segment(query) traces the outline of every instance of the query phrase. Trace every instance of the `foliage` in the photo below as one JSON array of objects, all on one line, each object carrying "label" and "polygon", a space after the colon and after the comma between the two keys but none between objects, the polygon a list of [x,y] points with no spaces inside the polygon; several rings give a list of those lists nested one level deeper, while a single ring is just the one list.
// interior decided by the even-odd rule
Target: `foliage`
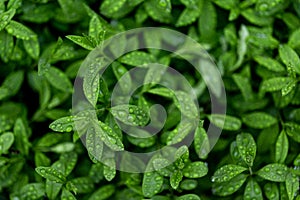
[{"label": "foliage", "polygon": [[[216,199],[299,199],[300,153],[299,149],[300,135],[300,28],[300,1],[276,0],[105,0],[0,0],[0,195],[0,199],[142,199],[165,200],[172,199],[183,200]],[[98,120],[87,120],[90,114],[86,112],[72,113],[73,82],[82,63],[90,51],[115,34],[134,28],[151,26],[170,28],[186,34],[201,44],[212,57],[222,75],[227,95],[227,115],[211,113],[210,95],[200,74],[184,60],[169,53],[153,49],[130,52],[117,59],[103,76],[88,77],[83,90],[91,105],[96,106]],[[147,76],[151,83],[152,77],[162,78],[147,65],[154,62],[169,65],[184,75],[191,85],[199,103],[198,111],[190,94],[179,91],[171,91],[157,84],[147,84],[136,92],[130,100],[130,105],[120,105],[114,106],[110,104],[113,86],[125,78],[125,83],[120,86],[125,94],[133,81],[130,76],[123,76],[135,66],[149,70]],[[140,161],[149,170],[143,174],[116,171],[116,152],[127,150],[135,152],[151,152],[163,146],[171,146],[180,142],[190,133],[194,138],[192,145],[179,147],[173,155],[174,161],[167,155],[155,154],[148,164],[138,160],[129,163],[134,169]],[[135,127],[151,123],[151,107],[156,104],[163,104],[168,116],[162,130],[156,135],[151,137],[142,131],[127,134],[118,127],[119,123]],[[210,122],[216,128],[224,128],[220,138],[214,147],[206,132]],[[118,56],[125,48],[124,44],[117,44],[110,52]],[[181,116],[198,121],[197,125],[181,120]],[[174,78],[172,87],[179,87],[181,82]],[[81,132],[74,126],[81,122]],[[86,143],[80,141],[84,136]],[[98,162],[99,157],[105,162]]]}]

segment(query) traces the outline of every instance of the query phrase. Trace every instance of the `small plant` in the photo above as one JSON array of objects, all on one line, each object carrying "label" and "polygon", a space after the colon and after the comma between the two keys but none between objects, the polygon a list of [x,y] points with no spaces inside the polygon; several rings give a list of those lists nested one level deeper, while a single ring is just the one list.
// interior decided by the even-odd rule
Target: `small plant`
[{"label": "small plant", "polygon": [[[123,199],[183,200],[216,199],[275,199],[299,200],[300,153],[299,149],[300,135],[300,28],[300,2],[284,0],[271,1],[263,0],[123,0],[0,0],[0,199]],[[208,73],[216,68],[220,78]],[[162,26],[168,35],[161,34]],[[144,31],[143,27],[154,27]]]}]

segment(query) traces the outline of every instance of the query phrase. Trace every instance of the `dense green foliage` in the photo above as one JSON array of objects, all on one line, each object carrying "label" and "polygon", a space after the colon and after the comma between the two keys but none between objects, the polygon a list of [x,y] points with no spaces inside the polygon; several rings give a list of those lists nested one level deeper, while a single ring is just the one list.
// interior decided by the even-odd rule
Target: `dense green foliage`
[{"label": "dense green foliage", "polygon": [[[130,200],[151,199],[155,200],[244,199],[299,200],[300,152],[300,57],[300,0],[294,0],[95,0],[0,0],[0,199],[111,199]],[[73,83],[81,64],[91,50],[115,34],[131,28],[150,27],[165,27],[186,34],[198,42],[209,52],[221,73],[227,95],[227,116],[210,112],[210,95],[202,77],[190,64],[168,52],[152,49],[131,52],[117,59],[102,77],[96,76],[91,85],[84,85],[83,89],[90,103],[96,107],[98,120],[88,122],[90,126],[85,126],[89,113],[81,112],[74,114],[72,108]],[[190,94],[180,91],[173,91],[155,84],[146,84],[136,92],[130,100],[130,105],[111,106],[112,88],[125,76],[125,82],[119,86],[125,93],[133,80],[124,74],[137,65],[147,69],[147,64],[154,62],[170,66],[183,74],[195,92],[199,105],[199,113]],[[188,134],[194,135],[193,143],[188,147],[184,145],[176,149],[172,163],[167,155],[155,154],[148,164],[140,160],[121,160],[134,169],[139,165],[145,165],[146,173],[130,173],[116,170],[115,152],[126,150],[134,152],[148,152],[183,141]],[[117,121],[130,126],[146,125],[149,121],[149,108],[156,104],[162,104],[168,116],[161,131],[157,135],[150,137],[144,132],[125,133],[116,125]],[[210,122],[223,130],[217,143],[210,152],[211,143],[206,132]],[[181,115],[198,122],[197,128],[189,121],[181,121]],[[148,79],[152,77],[161,78],[154,70],[149,70]],[[122,51],[122,44],[115,44],[112,53]],[[78,131],[73,122],[81,122],[83,130]],[[171,86],[176,87],[181,83],[174,78]],[[97,161],[98,156],[102,158],[103,162]],[[85,138],[84,145],[79,138]]]}]

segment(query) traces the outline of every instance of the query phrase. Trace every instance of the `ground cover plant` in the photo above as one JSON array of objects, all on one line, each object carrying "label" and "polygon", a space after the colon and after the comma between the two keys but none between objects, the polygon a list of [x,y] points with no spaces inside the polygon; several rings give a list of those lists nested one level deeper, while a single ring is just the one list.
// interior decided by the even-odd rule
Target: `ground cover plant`
[{"label": "ground cover plant", "polygon": [[[155,200],[242,199],[299,200],[300,152],[300,57],[300,1],[295,0],[104,0],[0,0],[0,199],[117,199],[128,200],[151,199]],[[108,54],[115,59],[100,76],[93,68],[84,69],[86,59],[95,48],[103,47],[108,39],[125,31],[142,27],[162,27],[188,36],[200,44],[215,64],[205,63],[208,69],[216,67],[221,75],[225,91],[218,90],[218,86],[208,88],[206,80],[215,81],[214,77],[203,76],[186,60],[200,53],[194,51],[192,56],[180,57],[180,51],[171,52],[152,48],[139,48],[145,44],[160,47],[169,47],[181,40],[175,37],[161,37],[146,31],[138,41],[132,37],[122,38],[110,46]],[[147,163],[138,157],[131,157],[129,152],[142,153],[153,152],[164,147],[166,151],[153,154]],[[213,100],[226,107],[226,114],[213,111],[211,107]],[[88,67],[101,67],[103,60],[94,56]],[[222,129],[221,136],[214,139],[207,133],[210,126],[216,133]],[[143,129],[132,129],[149,125],[152,131],[157,130],[157,134],[151,135]],[[124,53],[128,42],[138,50]],[[138,76],[128,75],[134,68],[140,69]],[[191,44],[184,43],[186,52],[193,51]],[[120,104],[125,101],[121,94],[130,94],[126,104]],[[144,83],[130,93],[136,82]],[[169,72],[163,66],[171,66],[175,71]],[[226,96],[225,101],[218,101],[221,94]],[[190,138],[192,143],[186,143],[186,138]],[[114,93],[117,84],[119,89]]]}]

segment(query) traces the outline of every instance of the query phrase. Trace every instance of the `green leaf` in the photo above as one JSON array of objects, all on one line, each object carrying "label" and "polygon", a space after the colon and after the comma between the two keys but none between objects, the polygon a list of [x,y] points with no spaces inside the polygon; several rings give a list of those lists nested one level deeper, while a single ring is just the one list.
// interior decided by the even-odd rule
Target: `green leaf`
[{"label": "green leaf", "polygon": [[[162,6],[160,4],[158,0],[148,0],[147,2],[146,0],[144,4],[145,8],[145,9],[149,16],[155,20],[156,21],[164,23],[168,23],[172,22],[172,16],[170,13],[171,11],[169,7],[168,9],[168,4],[165,4]],[[161,1],[164,2],[165,2],[165,0]]]},{"label": "green leaf", "polygon": [[60,4],[61,9],[58,10],[56,15],[55,16],[55,20],[59,21],[63,23],[74,23],[80,21],[85,14],[85,11],[82,6],[83,6],[83,2],[79,1],[71,0],[73,1],[65,0],[58,0],[59,6]]},{"label": "green leaf", "polygon": [[89,172],[89,177],[95,182],[93,183],[98,183],[102,180],[103,180],[104,177],[103,172],[103,164],[98,162],[99,163],[96,163],[92,164],[92,165]]},{"label": "green leaf", "polygon": [[288,154],[289,146],[289,144],[287,136],[284,130],[282,130],[277,139],[275,149],[275,162],[280,163],[284,163],[285,160]]},{"label": "green leaf", "polygon": [[104,162],[105,164],[103,168],[103,174],[106,180],[109,181],[113,180],[116,175],[116,164],[114,158],[106,158]]},{"label": "green leaf", "polygon": [[23,40],[23,42],[25,49],[30,56],[34,59],[37,60],[39,57],[40,51],[40,47],[39,42],[37,38],[32,38],[34,39],[27,40]]},{"label": "green leaf", "polygon": [[187,195],[183,195],[177,198],[177,200],[200,200],[200,197],[198,195],[194,194],[185,194]]},{"label": "green leaf", "polygon": [[16,11],[15,9],[11,9],[5,12],[1,13],[0,12],[0,17],[1,21],[0,26],[0,31],[2,31],[10,22],[14,15],[15,15]]},{"label": "green leaf", "polygon": [[[132,86],[132,80],[130,74],[126,68],[122,65],[120,63],[114,62],[112,65],[112,67],[114,74],[118,80],[118,84],[121,88],[122,90],[125,94],[129,93]],[[122,80],[121,78],[122,76]]]},{"label": "green leaf", "polygon": [[56,199],[56,198],[58,195],[63,185],[63,184],[55,182],[56,181],[51,181],[48,179],[46,179],[46,193],[48,198],[51,199]]},{"label": "green leaf", "polygon": [[[93,121],[92,124],[93,125],[89,127],[89,131],[91,131],[90,135],[91,134],[97,134],[96,138],[100,137],[103,142],[110,148],[115,151],[120,151],[124,150],[124,147],[122,142],[118,135],[113,131],[111,127],[100,121],[96,122],[97,121]],[[101,152],[97,152],[97,154]]]},{"label": "green leaf", "polygon": [[115,186],[113,185],[106,185],[104,186],[103,186],[94,192],[89,198],[89,200],[103,200],[107,199],[114,194],[115,190]]},{"label": "green leaf", "polygon": [[43,197],[45,193],[45,189],[44,184],[40,183],[30,183],[21,188],[20,193],[21,200],[22,199],[30,199],[34,200],[35,199],[39,199]]},{"label": "green leaf", "polygon": [[247,51],[247,45],[246,40],[247,40],[249,36],[249,32],[246,26],[244,25],[242,25],[239,32],[239,37],[237,49],[238,58],[236,62],[230,69],[230,71],[233,71],[239,68],[242,64]]},{"label": "green leaf", "polygon": [[0,54],[1,58],[4,62],[8,62],[10,58],[14,48],[14,43],[13,36],[12,36],[4,31],[0,31]]},{"label": "green leaf", "polygon": [[213,2],[222,8],[227,9],[225,10],[229,10],[235,8],[235,6],[236,6],[238,2],[235,0],[213,0]]},{"label": "green leaf", "polygon": [[30,29],[22,24],[18,22],[11,20],[7,26],[5,28],[8,33],[20,39],[24,40],[37,39],[37,35]]},{"label": "green leaf", "polygon": [[276,72],[284,72],[285,70],[285,68],[277,61],[276,60],[269,57],[259,56],[255,56],[254,59],[256,62],[269,70]]},{"label": "green leaf", "polygon": [[157,172],[148,172],[144,173],[144,174],[142,186],[142,191],[144,196],[147,197],[151,197],[160,192],[161,188],[163,184],[163,177]]},{"label": "green leaf", "polygon": [[76,198],[71,192],[64,188],[63,188],[62,192],[61,197],[62,200],[76,200]]},{"label": "green leaf", "polygon": [[271,181],[278,182],[284,182],[288,173],[288,167],[282,164],[274,163],[273,164],[269,164],[260,169],[257,173],[257,175],[258,175],[264,179]]},{"label": "green leaf", "polygon": [[209,1],[200,1],[201,3],[203,2],[203,7],[198,8],[199,10],[202,9],[198,23],[198,27],[200,35],[202,40],[204,40],[208,39],[209,40],[214,39],[216,31],[217,21],[217,12],[213,4]]},{"label": "green leaf", "polygon": [[265,92],[272,92],[277,91],[282,89],[290,83],[293,79],[289,77],[276,77],[272,78],[265,80],[261,83],[261,90]]},{"label": "green leaf", "polygon": [[[101,58],[97,58],[93,61],[90,62],[92,63],[88,63],[88,66],[84,72],[83,89],[84,93],[86,97],[93,106],[95,106],[99,97],[99,94],[101,90],[101,92],[105,97],[106,95],[106,93],[100,89],[100,78],[99,71],[103,66],[103,59]],[[105,84],[106,83],[102,80],[101,86],[103,84]]]},{"label": "green leaf", "polygon": [[24,121],[20,118],[18,118],[15,122],[14,128],[13,130],[15,137],[15,144],[17,148],[22,154],[27,155],[28,155],[29,151],[30,144],[28,140],[29,134],[25,125]]},{"label": "green leaf", "polygon": [[176,190],[178,187],[183,177],[183,175],[181,171],[177,170],[173,172],[170,177],[170,184],[172,188]]},{"label": "green leaf", "polygon": [[8,90],[5,96],[4,94],[2,97],[3,98],[10,96],[14,96],[19,90],[23,82],[24,78],[24,71],[16,71],[11,73],[7,76],[2,84],[1,88],[3,89],[7,89]]},{"label": "green leaf", "polygon": [[194,147],[195,151],[200,159],[204,159],[207,158],[208,154],[210,150],[210,145],[207,133],[206,133],[205,129],[199,126],[198,126],[195,132],[194,137]]},{"label": "green leaf", "polygon": [[139,147],[144,148],[150,147],[154,145],[156,141],[156,138],[154,137],[152,137],[152,135],[146,131],[141,130],[137,129],[139,130],[135,130],[133,134],[133,132],[128,132],[127,138],[129,141],[131,143]]},{"label": "green leaf", "polygon": [[69,180],[69,185],[73,185],[76,189],[77,193],[82,194],[89,193],[93,191],[94,189],[94,185],[92,181],[89,177],[78,177],[76,178],[75,178],[70,181]]},{"label": "green leaf", "polygon": [[173,172],[173,167],[175,170],[175,167],[171,165],[170,161],[164,158],[157,158],[153,160],[153,168],[161,175],[165,176],[170,177]]},{"label": "green leaf", "polygon": [[245,101],[252,100],[254,97],[251,85],[249,78],[243,76],[238,74],[233,74],[233,76],[232,76],[234,81],[240,90],[245,100]]},{"label": "green leaf", "polygon": [[220,196],[226,196],[230,195],[234,193],[243,185],[247,178],[247,175],[243,174],[240,174],[238,175],[230,180],[230,181],[219,183],[217,183],[213,184],[213,193]]},{"label": "green leaf", "polygon": [[184,145],[180,147],[175,151],[175,162],[174,164],[177,168],[182,169],[184,168],[186,164],[189,160],[189,151],[187,146],[185,145]]},{"label": "green leaf", "polygon": [[43,4],[41,5],[29,6],[25,9],[23,9],[23,12],[21,17],[19,17],[23,20],[31,22],[40,24],[48,22],[55,14],[56,13],[52,11],[56,8],[55,7],[53,4]]},{"label": "green leaf", "polygon": [[241,120],[235,117],[227,115],[216,114],[212,114],[207,116],[211,123],[212,123],[216,126],[225,130],[233,131],[238,130],[241,128]]},{"label": "green leaf", "polygon": [[247,9],[246,9],[241,12],[242,16],[247,19],[250,23],[260,26],[265,26],[271,24],[272,24],[274,19],[271,17],[266,16],[262,16],[257,12],[253,9],[249,9],[251,8]]},{"label": "green leaf", "polygon": [[123,6],[126,2],[127,0],[114,1],[112,0],[104,0],[101,5],[100,10],[100,12],[104,15],[109,17],[113,16],[113,14],[117,13]]},{"label": "green leaf", "polygon": [[74,120],[73,122],[74,118],[73,116],[66,116],[68,117],[63,117],[56,120],[49,125],[49,128],[53,130],[53,131],[62,132],[71,132],[73,130]]},{"label": "green leaf", "polygon": [[71,81],[68,78],[65,73],[64,73],[59,69],[55,67],[50,67],[46,73],[45,74],[46,79],[48,80],[51,85],[57,89],[62,91],[65,92],[70,93],[74,90],[72,89],[72,85]]},{"label": "green leaf", "polygon": [[295,141],[299,143],[300,143],[300,125],[296,123],[290,122],[288,122],[284,124],[284,128],[287,134]]},{"label": "green leaf", "polygon": [[[248,26],[249,33],[249,37],[247,38],[247,42],[252,45],[259,48],[274,49],[278,47],[279,43],[279,41],[275,38],[272,35],[271,29],[265,28],[258,28],[250,27]],[[266,18],[264,17],[265,18],[260,18],[262,19]]]},{"label": "green leaf", "polygon": [[216,171],[212,177],[212,182],[220,183],[229,181],[238,175],[247,170],[247,168],[237,165],[229,164],[224,166],[223,166]]},{"label": "green leaf", "polygon": [[175,104],[182,113],[184,115],[190,118],[191,119],[197,119],[199,116],[198,106],[196,104],[193,98],[194,96],[186,92],[180,91],[175,91],[175,93],[173,97],[174,98],[174,102]]},{"label": "green leaf", "polygon": [[178,143],[185,139],[188,135],[189,134],[195,129],[195,124],[194,126],[193,121],[187,120],[189,121],[181,121],[178,125],[174,130],[173,129],[170,135],[169,133],[167,140],[167,144],[170,145]]},{"label": "green leaf", "polygon": [[285,1],[281,1],[273,2],[272,3],[266,0],[258,0],[256,3],[256,10],[262,14],[264,16],[268,16],[273,15],[280,10],[282,10],[285,6],[286,2]]},{"label": "green leaf", "polygon": [[294,68],[296,72],[296,73],[300,74],[300,61],[299,57],[295,51],[290,47],[287,45],[283,45],[279,46],[279,55],[283,63],[287,66],[288,66],[292,65]]},{"label": "green leaf", "polygon": [[69,35],[67,35],[66,38],[67,38],[73,42],[84,48],[88,50],[93,50],[95,47],[93,43],[85,36]]},{"label": "green leaf", "polygon": [[22,0],[9,0],[8,4],[7,5],[7,9],[17,9],[22,6]]},{"label": "green leaf", "polygon": [[93,162],[96,163],[100,160],[103,152],[103,142],[101,139],[101,134],[100,134],[97,132],[93,131],[93,129],[89,128],[88,128],[86,136],[86,147],[88,151],[90,157]]},{"label": "green leaf", "polygon": [[196,180],[192,179],[184,179],[186,180],[182,180],[180,184],[180,188],[184,190],[192,190],[196,188],[198,184],[198,182]]},{"label": "green leaf", "polygon": [[147,112],[138,107],[134,105],[119,105],[112,107],[110,111],[113,116],[117,119],[126,124],[134,126],[144,126],[148,123],[149,119],[149,116]]},{"label": "green leaf", "polygon": [[294,49],[295,48],[299,47],[300,45],[300,29],[296,29],[298,30],[292,31],[294,32],[290,35],[288,43],[289,46]]},{"label": "green leaf", "polygon": [[293,200],[294,199],[296,194],[297,194],[297,191],[299,191],[299,176],[298,178],[295,174],[291,173],[288,173],[287,177],[286,178],[286,189],[288,196],[289,200]]},{"label": "green leaf", "polygon": [[156,87],[158,88],[154,88],[147,91],[149,93],[157,95],[168,98],[173,98],[175,94],[174,93],[173,91],[167,88],[163,87]]},{"label": "green leaf", "polygon": [[248,182],[246,186],[244,194],[244,198],[242,199],[247,200],[253,200],[251,199],[263,200],[262,192],[260,187],[258,183],[252,178],[248,181]]},{"label": "green leaf", "polygon": [[291,29],[291,31],[295,30],[299,28],[300,22],[299,17],[294,14],[295,13],[288,12],[284,12],[280,18],[281,18],[289,29]]},{"label": "green leaf", "polygon": [[78,158],[77,154],[74,152],[67,152],[69,153],[65,153],[61,154],[61,155],[58,161],[57,161],[51,166],[54,168],[57,170],[58,170],[64,174],[64,176],[68,176],[73,170],[74,169],[77,162],[77,158]]},{"label": "green leaf", "polygon": [[199,161],[195,162],[193,162],[187,165],[183,170],[183,175],[188,178],[199,178],[204,176],[208,173],[208,169],[207,165],[203,162]]},{"label": "green leaf", "polygon": [[95,39],[97,43],[97,45],[101,43],[99,42],[105,39],[103,37],[105,33],[104,30],[103,32],[104,26],[100,20],[98,16],[99,15],[93,14],[90,20],[89,25],[89,36]]},{"label": "green leaf", "polygon": [[35,152],[34,161],[35,159],[35,165],[36,167],[41,166],[50,166],[51,161],[50,158],[47,157],[44,153],[40,152]]},{"label": "green leaf", "polygon": [[[297,82],[297,80],[296,79],[292,79],[294,80],[290,80],[281,90],[281,93],[283,97],[289,97],[286,95],[290,94],[293,94],[294,87],[295,89]],[[291,95],[293,96],[295,95]]]},{"label": "green leaf", "polygon": [[241,157],[245,162],[247,165],[251,167],[255,158],[256,154],[256,144],[251,134],[247,133],[240,133],[242,134],[237,135],[236,139],[237,147]]},{"label": "green leaf", "polygon": [[156,61],[155,60],[154,56],[148,53],[141,51],[136,51],[128,53],[120,58],[120,62],[125,64],[137,67],[143,67],[143,65],[146,66],[146,64],[152,63]]},{"label": "green leaf", "polygon": [[279,200],[279,191],[276,183],[266,183],[264,187],[265,196],[270,200]]},{"label": "green leaf", "polygon": [[0,135],[0,155],[2,154],[6,154],[9,149],[13,143],[14,141],[14,134],[11,132],[6,132]]},{"label": "green leaf", "polygon": [[266,128],[276,123],[277,123],[277,119],[271,115],[268,114],[263,112],[252,112],[254,113],[250,113],[243,116],[242,119],[243,123],[244,123],[248,126],[252,128],[261,129]]},{"label": "green leaf", "polygon": [[145,76],[144,81],[143,91],[147,91],[152,87],[156,85],[160,82],[162,77],[163,77],[166,70],[167,70],[167,66],[161,66],[155,65],[150,67],[149,67]]},{"label": "green leaf", "polygon": [[296,166],[300,166],[300,154],[298,154],[298,155],[294,160],[293,164]]},{"label": "green leaf", "polygon": [[200,9],[198,7],[194,8],[185,8],[181,14],[180,15],[175,25],[177,27],[185,26],[189,25],[197,20],[198,16],[199,17],[201,13],[201,6]]},{"label": "green leaf", "polygon": [[51,152],[60,153],[70,152],[74,150],[75,146],[75,144],[71,142],[63,142],[65,143],[61,143],[54,146],[50,148],[50,150]]},{"label": "green leaf", "polygon": [[51,167],[38,167],[34,169],[36,170],[36,172],[43,177],[50,180],[50,181],[54,181],[58,183],[64,183],[66,180],[66,176],[65,178],[64,174],[57,170]]}]

